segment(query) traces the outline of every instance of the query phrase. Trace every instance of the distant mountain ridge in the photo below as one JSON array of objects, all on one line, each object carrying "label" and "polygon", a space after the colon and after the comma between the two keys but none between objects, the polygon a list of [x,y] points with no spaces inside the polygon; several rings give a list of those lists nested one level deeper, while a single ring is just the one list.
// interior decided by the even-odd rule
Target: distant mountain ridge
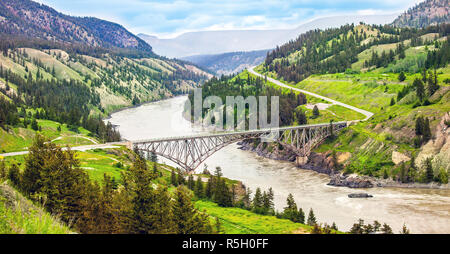
[{"label": "distant mountain ridge", "polygon": [[393,21],[392,25],[399,27],[411,27],[420,28],[441,23],[450,23],[450,14],[449,16],[450,5],[449,0],[427,0],[409,9]]},{"label": "distant mountain ridge", "polygon": [[66,15],[58,12],[52,8],[42,4],[28,0],[2,0],[0,3],[0,34],[4,34],[18,36],[23,36],[31,38],[39,38],[45,40],[67,43],[81,43],[94,47],[113,48],[113,47],[134,49],[151,52],[153,48],[144,41],[127,30],[121,25],[92,17],[75,17]]},{"label": "distant mountain ridge", "polygon": [[231,52],[240,52],[270,49],[294,39],[301,34],[312,29],[324,29],[332,27],[337,27],[346,24],[363,22],[369,24],[386,24],[392,22],[399,14],[392,14],[388,15],[345,16],[319,18],[301,25],[293,29],[267,30],[239,30],[217,31],[211,31],[189,32],[172,39],[160,39],[155,36],[143,34],[142,33],[137,35],[152,46],[155,53],[168,57],[175,57],[179,58],[196,55],[202,55],[219,54]]},{"label": "distant mountain ridge", "polygon": [[258,65],[263,62],[269,50],[258,50],[260,51],[238,52],[234,52],[212,55],[198,55],[180,58],[183,60],[191,62],[201,67],[205,68],[214,73],[218,75],[227,75],[237,73],[249,67],[253,66]]}]

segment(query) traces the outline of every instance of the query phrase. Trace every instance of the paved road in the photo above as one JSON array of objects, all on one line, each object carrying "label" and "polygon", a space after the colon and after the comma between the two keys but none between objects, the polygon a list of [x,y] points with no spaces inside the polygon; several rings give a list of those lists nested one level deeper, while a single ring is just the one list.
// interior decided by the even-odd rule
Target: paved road
[{"label": "paved road", "polygon": [[[117,148],[119,144],[120,145],[126,145],[126,143],[124,142],[113,142],[109,143],[102,144],[88,145],[74,147],[71,147],[71,150],[80,151],[84,151],[96,149],[102,149],[113,148]],[[21,151],[17,152],[12,152],[8,153],[0,154],[1,157],[5,157],[21,155],[27,154],[30,152],[28,151]],[[67,147],[66,147],[61,148],[66,151]]]},{"label": "paved road", "polygon": [[[361,121],[363,121],[367,120],[374,115],[372,114],[374,113],[361,109],[355,107],[323,96],[304,90],[292,87],[272,78],[268,77],[267,76],[267,80],[281,87],[282,87],[294,90],[317,98],[322,99],[336,105],[339,105],[349,109],[353,110],[362,114],[366,116],[367,117]],[[266,77],[262,75],[253,70],[256,66],[248,68],[248,71],[253,74],[260,77],[264,78]]]}]

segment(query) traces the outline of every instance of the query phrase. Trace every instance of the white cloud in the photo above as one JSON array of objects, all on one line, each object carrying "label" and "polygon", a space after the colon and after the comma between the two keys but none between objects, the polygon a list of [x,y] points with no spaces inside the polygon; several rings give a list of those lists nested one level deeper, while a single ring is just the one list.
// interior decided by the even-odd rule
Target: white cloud
[{"label": "white cloud", "polygon": [[67,14],[82,16],[94,16],[121,24],[134,33],[144,33],[167,37],[172,37],[185,31],[244,29],[268,29],[291,28],[307,21],[318,17],[349,14],[370,15],[374,14],[391,13],[405,10],[421,0],[368,0],[364,1],[356,0],[234,0],[230,1],[218,0],[92,0],[38,0]]}]

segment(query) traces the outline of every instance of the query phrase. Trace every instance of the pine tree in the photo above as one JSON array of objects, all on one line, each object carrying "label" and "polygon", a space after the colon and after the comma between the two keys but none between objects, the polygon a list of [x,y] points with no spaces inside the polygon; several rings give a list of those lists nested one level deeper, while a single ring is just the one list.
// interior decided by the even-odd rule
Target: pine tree
[{"label": "pine tree", "polygon": [[188,193],[183,186],[178,186],[175,192],[174,198],[173,211],[173,215],[175,226],[175,233],[180,234],[198,234],[211,233],[212,229],[211,225],[210,225],[208,216],[199,212],[194,206]]},{"label": "pine tree", "polygon": [[381,227],[381,231],[384,233],[382,234],[393,234],[393,232],[390,226],[385,223],[384,223],[382,229]]},{"label": "pine tree", "polygon": [[274,196],[273,189],[270,187],[268,191],[264,200],[264,207],[266,211],[266,213],[273,214],[274,210],[274,200],[273,202]]},{"label": "pine tree", "polygon": [[312,207],[309,212],[308,218],[307,220],[307,224],[311,226],[315,225],[317,223],[316,220]]},{"label": "pine tree", "polygon": [[402,82],[406,79],[405,73],[403,71],[399,74],[398,79],[401,83]]},{"label": "pine tree", "polygon": [[425,91],[424,86],[422,80],[418,79],[415,79],[413,83],[413,85],[416,89],[416,94],[420,101],[423,101],[425,98]]},{"label": "pine tree", "polygon": [[246,209],[250,209],[251,205],[251,198],[250,200],[251,193],[251,189],[247,187],[246,192],[245,190],[245,194],[242,199],[243,207]]},{"label": "pine tree", "polygon": [[15,187],[20,188],[21,184],[21,175],[20,170],[17,164],[15,164],[15,163],[11,165],[8,174],[8,178]]},{"label": "pine tree", "polygon": [[315,118],[319,117],[320,113],[318,108],[316,104],[313,109],[313,117]]},{"label": "pine tree", "polygon": [[171,172],[171,184],[174,186],[178,186],[178,183],[176,174],[174,169],[172,169]]},{"label": "pine tree", "polygon": [[408,228],[407,228],[405,224],[403,224],[402,231],[399,233],[404,234],[410,234],[410,232]]},{"label": "pine tree", "polygon": [[0,162],[0,181],[4,180],[5,178],[6,180],[7,175],[5,162],[2,159]]},{"label": "pine tree", "polygon": [[424,161],[425,171],[425,179],[427,183],[432,182],[434,178],[434,174],[432,166],[432,158],[428,158]]},{"label": "pine tree", "polygon": [[211,176],[208,180],[208,181],[205,188],[205,196],[210,199],[211,199],[213,195],[212,184],[212,178]]},{"label": "pine tree", "polygon": [[204,197],[204,189],[202,180],[200,176],[197,176],[197,179],[195,185],[194,193],[197,197],[201,199],[202,198]]},{"label": "pine tree", "polygon": [[194,190],[194,179],[192,174],[190,174],[188,178],[188,181],[187,186],[190,190]]},{"label": "pine tree", "polygon": [[39,126],[37,122],[36,118],[33,118],[32,122],[31,123],[31,128],[36,131],[37,131],[39,130]]},{"label": "pine tree", "polygon": [[174,230],[173,219],[173,215],[169,206],[171,198],[166,188],[161,186],[155,189],[154,190],[152,181],[153,179],[151,172],[148,171],[146,161],[141,158],[137,158],[130,169],[126,178],[125,176],[125,181],[130,181],[127,185],[132,186],[133,197],[131,202],[132,206],[132,209],[130,217],[130,225],[129,232],[134,233],[172,233]]},{"label": "pine tree", "polygon": [[299,212],[297,208],[297,204],[296,204],[292,194],[290,193],[287,198],[287,206],[284,208],[283,213],[283,217],[290,220],[294,222],[300,222],[299,219]]},{"label": "pine tree", "polygon": [[431,130],[429,120],[427,117],[424,119],[423,126],[423,140],[426,142],[431,138],[432,134],[431,135]]},{"label": "pine tree", "polygon": [[263,201],[263,197],[261,191],[262,190],[258,187],[255,192],[255,194],[252,201],[252,210],[257,213],[262,213]]},{"label": "pine tree", "polygon": [[155,176],[159,176],[157,163],[155,161],[153,164],[153,173]]},{"label": "pine tree", "polygon": [[391,106],[395,105],[396,101],[395,103],[395,98],[391,98],[390,105]]},{"label": "pine tree", "polygon": [[298,222],[304,224],[305,220],[305,214],[303,210],[301,209],[303,208],[299,208],[298,212],[297,221]]},{"label": "pine tree", "polygon": [[179,169],[177,169],[177,179],[178,185],[184,185],[186,181],[185,182],[185,177],[183,172]]},{"label": "pine tree", "polygon": [[336,231],[338,231],[338,228],[335,222],[333,222],[331,228]]}]

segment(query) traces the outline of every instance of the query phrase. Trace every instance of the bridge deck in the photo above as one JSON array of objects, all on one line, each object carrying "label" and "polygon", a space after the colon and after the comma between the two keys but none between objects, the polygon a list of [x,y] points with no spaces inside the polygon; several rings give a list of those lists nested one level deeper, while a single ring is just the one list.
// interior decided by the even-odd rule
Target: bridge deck
[{"label": "bridge deck", "polygon": [[[174,141],[183,140],[193,139],[197,138],[214,137],[225,136],[236,135],[257,134],[264,133],[268,133],[276,131],[281,131],[301,129],[306,129],[331,125],[328,123],[322,123],[320,124],[314,124],[294,126],[289,127],[271,128],[262,129],[245,131],[221,132],[210,134],[203,134],[183,136],[178,136],[161,138],[157,138],[141,140],[130,141],[131,143],[136,144],[142,144],[152,142]],[[343,124],[348,124],[348,122],[342,121],[340,122],[336,122],[332,123],[333,126]]]}]

